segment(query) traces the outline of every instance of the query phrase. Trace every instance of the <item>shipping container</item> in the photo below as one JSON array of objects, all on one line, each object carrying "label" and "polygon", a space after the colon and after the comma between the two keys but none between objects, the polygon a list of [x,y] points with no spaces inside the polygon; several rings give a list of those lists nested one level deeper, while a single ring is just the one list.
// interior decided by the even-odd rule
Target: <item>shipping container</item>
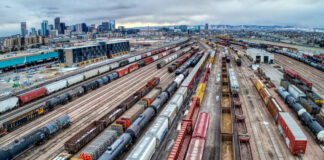
[{"label": "shipping container", "polygon": [[282,134],[289,149],[292,154],[304,154],[306,150],[307,141],[307,137],[305,136],[303,132],[293,118],[286,112],[281,112],[279,113],[278,122],[278,128],[280,133]]}]

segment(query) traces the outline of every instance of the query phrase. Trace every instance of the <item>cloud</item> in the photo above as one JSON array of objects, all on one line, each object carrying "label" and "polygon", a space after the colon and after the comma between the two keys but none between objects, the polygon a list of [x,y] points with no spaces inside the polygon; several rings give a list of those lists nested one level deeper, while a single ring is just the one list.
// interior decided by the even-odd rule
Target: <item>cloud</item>
[{"label": "cloud", "polygon": [[324,9],[323,11],[324,1],[320,0],[224,0],[132,0],[54,0],[26,0],[20,1],[2,0],[2,8],[0,5],[0,35],[6,35],[20,32],[20,22],[26,21],[28,28],[34,27],[39,28],[42,20],[48,20],[50,24],[54,24],[54,17],[61,17],[61,21],[69,25],[85,22],[89,24],[98,24],[109,19],[116,19],[117,25],[126,25],[126,27],[131,27],[137,25],[142,25],[189,24],[194,25],[207,23],[211,24],[252,25],[250,24],[263,25],[294,25],[308,27],[324,27]]}]

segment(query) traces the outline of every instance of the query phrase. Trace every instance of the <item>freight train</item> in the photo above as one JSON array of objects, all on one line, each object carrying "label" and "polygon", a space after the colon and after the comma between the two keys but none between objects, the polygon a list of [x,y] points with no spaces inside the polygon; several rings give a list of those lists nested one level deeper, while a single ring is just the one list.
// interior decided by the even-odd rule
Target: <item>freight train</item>
[{"label": "freight train", "polygon": [[[22,125],[38,117],[43,115],[52,110],[59,105],[67,103],[73,99],[81,96],[103,85],[108,83],[129,73],[139,68],[149,64],[156,60],[163,58],[156,55],[152,57],[147,57],[148,55],[151,56],[151,53],[146,53],[141,55],[130,58],[127,60],[127,66],[117,69],[120,65],[119,61],[111,64],[100,67],[68,78],[51,83],[47,85],[43,88],[38,89],[17,97],[13,97],[6,100],[0,102],[0,111],[4,112],[12,109],[20,105],[19,98],[20,97],[22,102],[25,103],[29,102],[42,96],[48,95],[65,88],[89,79],[107,72],[111,70],[116,69],[116,70],[106,76],[101,77],[97,79],[87,83],[68,92],[53,98],[43,103],[38,104],[27,109],[21,112],[14,116],[11,116],[0,121],[0,136],[5,134]],[[163,57],[169,55],[168,51],[163,53],[165,53]],[[185,47],[190,44],[186,44],[180,47]],[[126,64],[126,62],[122,63]]]},{"label": "freight train", "polygon": [[[148,93],[151,89],[155,87],[159,84],[160,80],[158,77],[155,77],[150,80],[142,87],[133,94],[132,94],[118,105],[118,106],[114,108],[96,121],[94,121],[84,128],[77,133],[64,143],[65,150],[69,152],[70,153],[75,153],[77,152],[94,138],[98,135],[107,127],[112,123],[120,116],[122,115],[132,106],[139,100]],[[85,148],[84,153],[83,151],[81,157],[98,157],[98,153],[92,153],[99,150],[96,149],[94,150],[88,150],[90,149]],[[106,139],[105,144],[100,144],[104,146],[109,144],[114,139]],[[96,144],[101,143],[100,141]],[[91,142],[90,146],[93,144]],[[118,130],[114,130],[117,131],[118,134]],[[110,134],[114,135],[114,133]]]},{"label": "freight train", "polygon": [[[155,99],[150,105],[150,106],[143,111],[136,119],[126,130],[114,143],[110,145],[104,153],[99,159],[99,160],[103,160],[114,159],[120,156],[124,151],[128,150],[130,146],[134,143],[139,136],[140,133],[147,124],[155,115],[160,109],[168,100],[173,95],[176,90],[178,85],[181,85],[177,83],[181,83],[184,78],[181,78],[183,79],[179,82],[174,81],[168,85],[168,87],[158,96]],[[185,77],[182,74],[178,76],[180,76]]]},{"label": "freight train", "polygon": [[[197,145],[193,146],[193,141],[202,142],[206,140],[205,138],[207,129],[201,132],[196,132],[198,127],[206,126],[207,121],[203,120],[200,122],[201,118],[197,118],[199,114],[199,108],[204,96],[205,87],[208,80],[208,78],[203,78],[198,81],[196,80],[199,72],[201,71],[208,57],[209,51],[202,58],[196,66],[181,85],[184,91],[187,87],[186,96],[190,93],[193,88],[194,83],[198,83],[198,87],[193,95],[191,100],[191,104],[189,108],[188,113],[185,118],[181,120],[181,128],[177,137],[176,142],[173,146],[168,158],[169,159],[184,159],[186,152],[179,152],[182,151],[188,151],[187,155],[195,154],[199,157],[202,157],[204,147],[202,145],[200,149]],[[203,77],[208,77],[211,67],[212,62],[210,62],[205,69],[203,73]],[[193,135],[192,143],[184,143],[185,139],[189,141]],[[169,115],[173,115],[170,113],[169,111]],[[202,117],[204,119],[208,117]],[[197,130],[201,131],[200,128]],[[173,119],[172,117],[168,119]],[[194,149],[199,149],[199,151]],[[170,121],[173,122],[173,120]],[[194,132],[191,131],[194,130]]]},{"label": "freight train", "polygon": [[168,66],[168,70],[170,74],[171,73],[177,69],[178,68],[184,63],[191,57],[194,55],[195,55],[196,51],[191,51],[185,55],[185,57],[180,59]]},{"label": "freight train", "polygon": [[[44,96],[46,96],[63,89],[71,86],[77,83],[79,83],[95,76],[97,76],[107,72],[114,69],[127,65],[136,61],[141,61],[137,64],[143,64],[144,67],[145,63],[151,59],[147,59],[147,57],[151,56],[158,60],[156,56],[154,57],[154,55],[162,52],[166,50],[166,48],[169,49],[169,47],[165,47],[163,51],[160,49],[150,52],[128,58],[121,60],[118,62],[114,62],[92,70],[79,74],[48,84],[40,88],[21,94],[11,97],[2,101],[0,101],[0,114],[21,106],[31,102]],[[179,50],[178,46],[177,48],[171,49],[170,49],[169,53],[165,53],[165,55],[164,56],[168,55],[172,50],[174,53],[174,50]],[[188,43],[183,45],[179,48],[183,48],[193,43]]]},{"label": "freight train", "polygon": [[[140,159],[140,157],[151,157],[164,138],[164,134],[167,129],[172,123],[175,117],[175,113],[179,110],[188,91],[196,78],[201,66],[203,65],[207,57],[207,53],[202,60],[196,65],[192,71],[187,77],[181,85],[181,83],[186,76],[188,68],[185,72],[178,75],[174,81],[168,85],[168,87],[151,103],[149,107],[144,110],[137,118],[127,129],[113,144],[109,146],[105,152],[99,159],[114,159],[121,156],[122,153],[128,150],[131,146],[137,139],[141,131],[148,122],[161,108],[170,98],[170,101],[162,111],[160,115],[154,123],[148,130],[148,131],[139,143],[144,144],[151,147],[136,147],[134,151],[142,154],[133,155],[131,152],[130,156],[135,156],[135,159]],[[180,88],[175,92],[178,87]]]},{"label": "freight train", "polygon": [[324,128],[317,122],[315,118],[314,118],[305,110],[303,106],[299,103],[298,102],[295,97],[288,92],[286,91],[284,87],[280,86],[277,90],[280,96],[290,108],[294,110],[299,119],[303,122],[303,124],[307,126],[313,134],[315,138],[316,141],[322,144],[324,144]]},{"label": "freight train", "polygon": [[307,142],[307,138],[296,122],[290,115],[288,112],[284,112],[282,108],[274,97],[273,98],[269,91],[263,83],[262,81],[258,80],[254,80],[254,84],[267,108],[276,122],[277,125],[280,133],[286,139],[291,143],[287,143],[288,148],[289,148],[291,153],[294,154],[304,154],[306,150]]},{"label": "freight train", "polygon": [[0,159],[3,160],[9,160],[13,158],[30,147],[31,147],[35,144],[38,144],[49,139],[61,130],[65,129],[65,128],[69,127],[70,123],[70,118],[68,115],[64,115],[53,122],[44,126],[43,128],[39,129],[37,129],[26,135],[20,138],[9,144],[2,149],[0,149]]}]

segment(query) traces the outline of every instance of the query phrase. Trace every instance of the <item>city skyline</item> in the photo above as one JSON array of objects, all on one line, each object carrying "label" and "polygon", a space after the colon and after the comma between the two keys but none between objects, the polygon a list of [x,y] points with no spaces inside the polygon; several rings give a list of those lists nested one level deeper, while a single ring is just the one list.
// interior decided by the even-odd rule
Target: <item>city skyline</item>
[{"label": "city skyline", "polygon": [[7,36],[20,33],[20,22],[27,22],[28,32],[32,28],[40,29],[40,25],[43,20],[48,20],[49,24],[54,24],[54,17],[60,17],[60,22],[64,22],[68,25],[79,24],[84,22],[88,24],[99,24],[110,19],[116,19],[116,27],[121,26],[129,27],[148,26],[155,26],[178,25],[182,24],[195,25],[208,23],[213,24],[246,25],[290,25],[308,27],[324,27],[324,22],[322,21],[324,13],[322,9],[324,2],[317,0],[306,1],[300,0],[292,0],[282,1],[276,0],[272,1],[266,0],[249,0],[241,1],[231,0],[227,1],[221,0],[201,0],[198,4],[195,0],[179,1],[173,1],[169,0],[152,2],[147,0],[141,1],[127,0],[122,2],[114,0],[99,0],[95,3],[85,0],[78,1],[79,3],[58,0],[54,2],[48,2],[33,0],[29,0],[18,2],[13,2],[8,0],[4,0],[0,7],[0,13],[5,16],[0,17],[0,36]]}]

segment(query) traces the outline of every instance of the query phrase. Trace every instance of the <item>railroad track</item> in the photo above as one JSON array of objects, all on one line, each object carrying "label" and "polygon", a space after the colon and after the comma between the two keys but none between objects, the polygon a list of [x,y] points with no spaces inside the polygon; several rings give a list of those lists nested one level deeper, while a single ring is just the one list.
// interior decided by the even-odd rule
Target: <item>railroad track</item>
[{"label": "railroad track", "polygon": [[[21,107],[18,108],[6,113],[0,117],[0,124],[1,124],[7,120],[7,119],[12,117],[21,112],[27,109],[35,108],[42,104],[48,100],[52,98],[67,92],[68,91],[75,88],[82,86],[82,85],[97,79],[100,77],[106,76],[107,75],[113,72],[114,71],[111,71],[104,74],[97,76],[91,78],[87,80],[72,86],[64,89],[60,91],[45,97],[40,99],[25,106]],[[179,50],[177,53],[183,50]],[[175,54],[175,53],[171,54],[171,55]],[[169,57],[170,55],[166,56]],[[165,58],[167,57],[162,57]],[[187,46],[186,48],[188,48]]]},{"label": "railroad track", "polygon": [[[121,56],[120,58],[114,59],[108,59],[108,60],[98,64],[90,66],[83,68],[82,68],[76,72],[69,73],[61,77],[56,78],[45,82],[40,84],[38,84],[32,87],[16,93],[14,95],[17,95],[28,92],[35,89],[59,80],[72,76],[88,71],[92,69],[94,69],[102,66],[107,64],[119,61],[123,59]],[[164,48],[162,47],[170,46],[177,43],[181,43],[181,41],[177,41],[177,42],[167,44],[153,48],[148,49],[150,50],[141,51],[132,55],[134,56],[155,50],[159,48]],[[1,96],[0,101],[8,98],[13,95],[8,95],[9,96],[2,97]],[[132,57],[131,55],[126,58]],[[182,41],[183,42],[186,40]]]},{"label": "railroad track", "polygon": [[275,63],[277,63],[285,68],[289,68],[292,69],[300,74],[305,76],[306,78],[308,77],[312,77],[307,79],[315,85],[313,87],[317,88],[320,91],[318,92],[324,93],[324,88],[323,84],[320,83],[324,81],[324,76],[323,72],[317,70],[310,66],[304,64],[300,62],[282,55],[276,54],[274,54],[280,58],[275,58]]},{"label": "railroad track", "polygon": [[[239,69],[237,66],[233,65],[235,70],[238,75],[238,79],[240,79],[240,92],[242,99],[241,99],[245,106],[251,106],[248,108],[244,107],[247,114],[249,118],[249,122],[252,130],[253,138],[255,145],[255,149],[258,153],[258,155],[252,157],[258,157],[258,159],[283,159],[281,148],[278,147],[276,140],[273,133],[273,128],[268,126],[270,124],[263,124],[266,123],[270,123],[265,119],[265,115],[262,113],[266,113],[264,106],[261,102],[260,98],[249,78],[252,76],[247,70],[248,64],[243,57],[242,65]],[[256,99],[258,101],[252,101]],[[257,123],[257,125],[254,124]]]},{"label": "railroad track", "polygon": [[[98,90],[92,92],[92,97],[96,97],[99,95],[104,98],[91,99],[87,98],[79,103],[75,101],[62,107],[74,106],[63,110],[68,113],[71,117],[72,126],[64,131],[64,135],[62,137],[62,133],[60,133],[51,139],[42,146],[36,147],[29,152],[26,152],[18,157],[23,157],[27,159],[47,159],[62,151],[64,142],[77,131],[82,129],[83,126],[85,126],[84,123],[88,123],[103,115],[114,107],[112,106],[120,103],[116,103],[124,98],[118,97],[117,99],[116,95],[121,95],[126,90],[134,92],[141,86],[140,82],[144,82],[154,76],[160,76],[161,80],[170,78],[174,74],[167,74],[167,68],[163,68],[164,72],[156,72],[156,68],[155,65],[160,61],[156,61],[148,66],[154,67],[149,69],[144,74],[139,70],[135,71],[134,74],[137,72],[138,75],[133,77],[132,79],[128,78],[130,75],[120,78],[120,81],[115,81],[110,84],[119,86],[113,90],[110,89],[115,86],[107,87],[102,87],[103,89],[99,88]],[[80,108],[73,112],[80,104],[90,100],[94,103],[103,100],[101,99],[106,99],[102,102],[98,102],[102,105],[94,105],[94,107],[88,107],[91,103]],[[28,124],[30,125],[23,128],[25,129],[19,129],[23,132],[26,132],[26,130],[31,130],[28,128],[34,124]],[[124,81],[129,81],[135,80],[134,82],[127,85],[123,85]],[[47,116],[49,117],[52,116],[51,119],[55,116],[60,116],[55,114],[54,112]],[[45,124],[51,120],[46,121],[41,124]],[[80,111],[82,111],[83,115],[79,115]],[[100,110],[100,113],[95,112],[96,110]],[[116,92],[112,96],[111,92]],[[100,95],[105,92],[107,93],[104,95]],[[108,100],[110,103],[105,104]],[[146,76],[148,75],[152,76],[152,77]],[[42,119],[46,119],[43,116]],[[42,121],[41,119],[38,121]],[[73,111],[70,113],[68,112]]]}]

